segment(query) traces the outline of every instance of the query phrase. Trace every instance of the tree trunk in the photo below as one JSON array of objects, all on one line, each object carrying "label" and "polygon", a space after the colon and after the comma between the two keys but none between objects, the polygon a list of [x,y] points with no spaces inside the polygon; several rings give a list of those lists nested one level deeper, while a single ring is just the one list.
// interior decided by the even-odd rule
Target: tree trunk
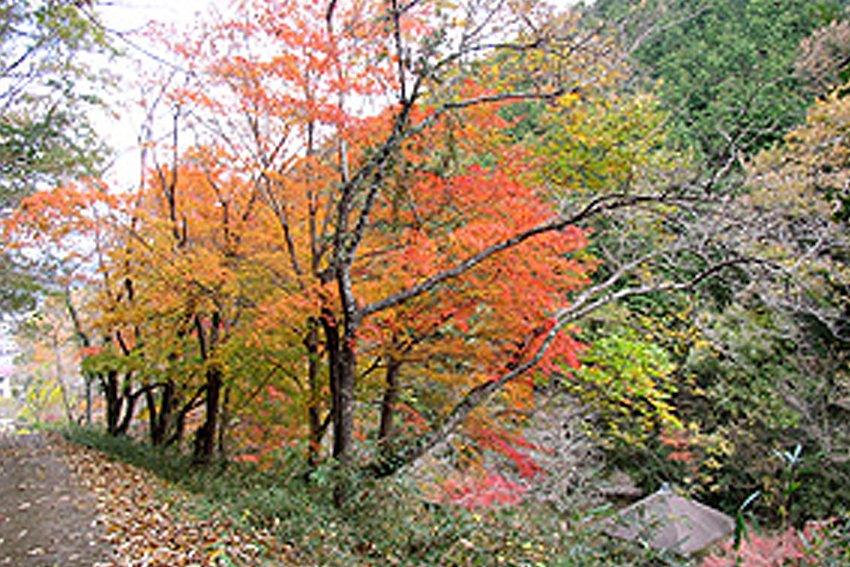
[{"label": "tree trunk", "polygon": [[92,426],[92,410],[93,402],[92,383],[93,381],[92,376],[87,373],[85,375],[85,420],[86,426]]},{"label": "tree trunk", "polygon": [[331,397],[331,409],[334,437],[332,451],[335,459],[338,453],[337,424],[340,419],[341,404],[340,393],[340,360],[341,356],[340,347],[340,339],[337,323],[332,314],[327,312],[323,314],[322,323],[326,338],[326,346],[328,365],[329,382]]},{"label": "tree trunk", "polygon": [[121,410],[122,406],[122,399],[119,393],[118,371],[109,370],[106,375],[101,377],[104,389],[104,394],[106,398],[106,413],[107,431],[110,435],[117,436]]},{"label": "tree trunk", "polygon": [[398,402],[399,392],[399,386],[398,381],[401,361],[391,355],[387,359],[386,376],[386,385],[381,404],[381,408],[379,428],[378,445],[379,455],[382,460],[388,457],[391,452],[391,446],[395,432],[394,424],[396,417],[396,407]]},{"label": "tree trunk", "polygon": [[351,460],[353,433],[353,411],[355,371],[355,354],[353,350],[351,335],[347,333],[340,337],[338,325],[331,314],[325,313],[323,324],[327,339],[326,349],[327,349],[332,407],[332,418],[333,436],[332,455],[343,474],[334,491],[334,502],[339,508],[347,501],[350,491],[345,480]]},{"label": "tree trunk", "polygon": [[[176,412],[172,418],[171,431],[171,435],[166,438],[165,445],[168,446],[181,443],[184,437],[186,424],[186,418],[187,414],[185,406]],[[175,408],[179,406],[182,401],[180,397],[175,395],[173,404]]]},{"label": "tree trunk", "polygon": [[159,428],[159,413],[156,401],[155,392],[151,389],[147,389],[145,392],[146,403],[148,408],[148,421],[150,444],[157,447],[160,435]]},{"label": "tree trunk", "polygon": [[319,382],[319,336],[318,321],[310,319],[307,335],[303,341],[308,354],[308,384],[310,391],[310,401],[308,409],[309,440],[308,457],[308,465],[311,470],[316,468],[319,464],[321,443],[324,432],[320,409],[320,400],[321,386]]},{"label": "tree trunk", "polygon": [[223,460],[226,456],[226,438],[230,417],[230,386],[223,388],[223,401],[220,410],[220,424],[218,430],[218,453]]},{"label": "tree trunk", "polygon": [[334,503],[337,508],[343,508],[350,499],[352,492],[354,453],[354,399],[356,376],[356,354],[354,348],[354,342],[355,332],[348,327],[343,335],[339,350],[336,395],[334,419],[334,433],[333,456],[337,463],[339,473],[334,490]]},{"label": "tree trunk", "polygon": [[149,419],[150,441],[152,446],[161,446],[165,444],[168,437],[169,430],[173,421],[173,410],[175,405],[174,394],[174,382],[169,379],[161,384],[162,390],[158,406],[153,388],[148,388],[146,392],[147,403],[149,411]]},{"label": "tree trunk", "polygon": [[343,337],[340,347],[338,386],[337,394],[338,398],[334,427],[334,457],[343,469],[351,465],[353,444],[354,418],[354,395],[356,376],[356,356],[353,346],[354,334],[347,332]]},{"label": "tree trunk", "polygon": [[135,408],[137,398],[141,392],[132,393],[131,375],[133,374],[129,373],[124,376],[124,382],[121,397],[124,403],[124,414],[121,419],[116,430],[116,435],[126,435],[132,420]]},{"label": "tree trunk", "polygon": [[194,318],[200,354],[206,365],[204,390],[205,398],[205,420],[203,424],[196,432],[193,458],[196,463],[204,464],[209,462],[214,454],[219,423],[221,390],[223,385],[223,372],[221,366],[215,359],[215,353],[218,346],[219,332],[222,316],[216,311],[210,316],[209,333],[205,332],[201,316],[197,313]]},{"label": "tree trunk", "polygon": [[206,371],[205,421],[201,427],[196,431],[193,460],[198,463],[208,463],[214,454],[216,434],[218,427],[218,422],[221,390],[223,382],[221,369],[218,364],[211,364]]}]

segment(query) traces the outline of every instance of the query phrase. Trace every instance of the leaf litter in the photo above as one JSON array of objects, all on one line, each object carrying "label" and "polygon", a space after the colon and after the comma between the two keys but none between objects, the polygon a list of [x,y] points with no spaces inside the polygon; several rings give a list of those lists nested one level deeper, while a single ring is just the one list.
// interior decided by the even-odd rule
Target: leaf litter
[{"label": "leaf litter", "polygon": [[211,513],[199,513],[195,497],[148,472],[122,462],[110,460],[106,455],[86,447],[63,441],[65,459],[81,485],[96,496],[98,521],[107,541],[114,551],[116,567],[231,567],[292,564],[291,550],[268,531],[243,525],[224,511],[218,510]]}]

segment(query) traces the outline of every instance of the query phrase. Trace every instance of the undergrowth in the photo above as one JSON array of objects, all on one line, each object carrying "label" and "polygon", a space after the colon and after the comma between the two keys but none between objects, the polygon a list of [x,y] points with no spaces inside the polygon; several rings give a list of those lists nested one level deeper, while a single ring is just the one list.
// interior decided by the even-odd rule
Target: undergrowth
[{"label": "undergrowth", "polygon": [[567,508],[531,498],[510,506],[469,509],[425,499],[413,480],[403,477],[380,481],[357,479],[349,484],[355,487],[343,507],[334,506],[333,488],[338,480],[330,468],[307,475],[291,473],[298,468],[283,460],[277,470],[264,473],[251,464],[221,461],[198,467],[178,451],[157,449],[126,438],[114,438],[99,430],[75,427],[63,431],[68,440],[91,447],[142,469],[196,495],[198,514],[222,514],[251,526],[269,529],[294,550],[293,557],[304,565],[340,566],[506,566],[527,567],[688,566],[686,559],[611,539],[601,534],[601,521],[606,512],[593,509],[579,497]]}]

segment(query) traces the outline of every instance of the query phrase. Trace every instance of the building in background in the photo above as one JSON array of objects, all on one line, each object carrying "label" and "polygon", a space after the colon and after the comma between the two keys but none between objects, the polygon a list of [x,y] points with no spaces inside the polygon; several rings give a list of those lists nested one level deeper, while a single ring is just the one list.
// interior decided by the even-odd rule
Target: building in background
[{"label": "building in background", "polygon": [[0,323],[0,398],[5,399],[11,399],[13,395],[12,390],[12,379],[14,367],[14,359],[17,354],[17,350],[11,336],[11,331],[8,323]]},{"label": "building in background", "polygon": [[8,323],[0,322],[0,432],[12,426],[15,421],[19,405],[15,399],[13,390],[14,360],[17,355],[17,348],[12,338],[11,331]]}]

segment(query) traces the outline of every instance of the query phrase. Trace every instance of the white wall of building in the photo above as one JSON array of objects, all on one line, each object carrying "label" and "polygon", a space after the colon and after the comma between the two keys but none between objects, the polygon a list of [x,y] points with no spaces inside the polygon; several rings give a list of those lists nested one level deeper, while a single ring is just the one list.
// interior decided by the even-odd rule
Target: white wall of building
[{"label": "white wall of building", "polygon": [[0,398],[5,398],[7,399],[12,397],[11,384],[11,380],[14,367],[14,361],[17,351],[10,332],[9,324],[0,322]]}]

